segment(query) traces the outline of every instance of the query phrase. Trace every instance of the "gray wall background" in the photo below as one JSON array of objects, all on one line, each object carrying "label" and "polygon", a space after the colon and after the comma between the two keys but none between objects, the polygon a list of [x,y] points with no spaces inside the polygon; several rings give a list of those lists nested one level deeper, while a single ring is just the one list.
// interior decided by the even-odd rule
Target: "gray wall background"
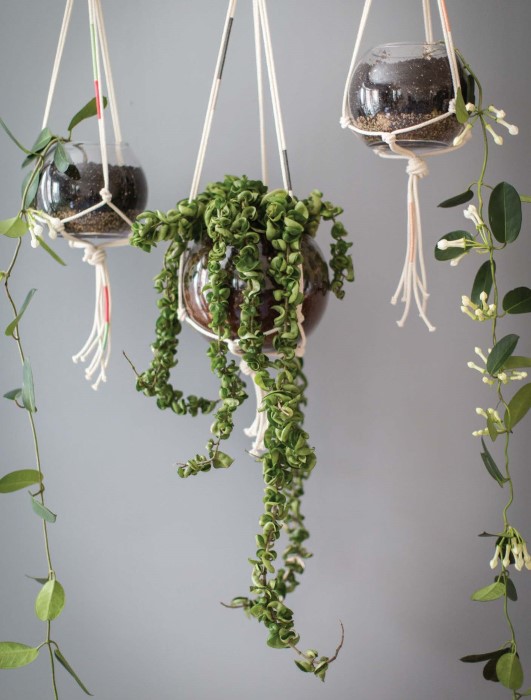
[{"label": "gray wall background", "polygon": [[[499,529],[505,496],[484,471],[472,432],[479,424],[474,407],[491,405],[491,394],[466,366],[475,345],[488,345],[488,328],[467,320],[459,310],[461,294],[469,291],[478,259],[469,259],[456,268],[434,263],[429,252],[440,235],[465,224],[459,210],[441,211],[435,204],[467,186],[479,173],[481,149],[479,134],[463,151],[430,161],[431,176],[420,185],[431,297],[429,313],[438,330],[430,335],[413,312],[402,331],[395,323],[400,311],[389,304],[402,264],[405,241],[405,176],[402,163],[383,162],[338,125],[342,92],[362,5],[361,1],[271,0],[269,11],[295,191],[304,197],[316,186],[345,208],[345,221],[353,239],[357,280],[342,303],[331,300],[326,317],[309,342],[306,367],[310,382],[307,424],[320,461],[308,485],[305,508],[314,556],[292,601],[303,647],[330,654],[338,641],[339,617],[347,627],[345,645],[324,686],[295,670],[290,654],[265,647],[265,629],[218,604],[246,591],[261,500],[261,468],[245,453],[249,443],[238,428],[229,448],[236,460],[231,469],[180,482],[173,465],[204,447],[211,418],[177,418],[136,393],[123,348],[141,369],[148,364],[156,310],[152,281],[163,255],[124,248],[109,254],[114,296],[114,351],[108,384],[95,394],[69,359],[85,339],[93,308],[93,272],[61,241],[55,247],[69,265],[62,269],[27,241],[11,287],[19,303],[31,286],[38,290],[22,326],[25,346],[34,367],[40,436],[49,507],[60,515],[50,530],[55,569],[67,592],[67,608],[54,625],[54,637],[93,693],[102,700],[284,698],[341,700],[352,697],[447,700],[508,698],[509,692],[482,680],[480,668],[459,663],[460,655],[497,648],[507,638],[500,604],[472,604],[470,593],[490,581],[491,541],[477,540],[477,532]],[[124,132],[147,173],[152,208],[166,209],[188,193],[226,5],[222,0],[115,0],[104,7]],[[488,101],[505,108],[522,133],[492,151],[491,183],[506,179],[531,195],[529,115],[531,59],[528,46],[531,6],[527,0],[448,0],[456,41],[483,80]],[[1,115],[27,145],[39,130],[64,3],[4,0],[0,13]],[[202,184],[231,172],[260,176],[250,1],[240,2]],[[23,575],[46,575],[40,527],[23,492],[2,497],[0,513],[0,638],[32,644],[42,641],[45,627],[34,616],[35,584]],[[86,8],[81,2],[75,11],[51,122],[59,133],[92,91]],[[420,2],[375,2],[364,45],[422,38]],[[25,416],[2,402],[2,472],[33,466]],[[188,391],[214,391],[203,339],[185,328],[176,380]],[[0,697],[10,700],[52,697],[45,654],[34,665],[0,675]],[[531,539],[528,427],[524,423],[513,441],[513,470],[518,493],[511,520]],[[19,202],[19,151],[1,137],[0,217],[12,216]],[[499,261],[502,288],[529,284],[529,224],[520,239]],[[521,601],[513,608],[524,666],[531,670],[530,572],[515,575]],[[13,342],[1,340],[1,392],[19,384],[20,371]],[[528,318],[519,316],[502,324],[503,331],[521,333],[521,353],[531,352]],[[65,673],[58,671],[62,699],[85,697]],[[1,240],[1,267],[6,268],[13,244]],[[239,429],[251,422],[251,401],[238,420]],[[0,301],[1,325],[10,320],[6,302]],[[96,140],[94,123],[79,134]],[[273,170],[272,185],[281,184],[278,169]]]}]

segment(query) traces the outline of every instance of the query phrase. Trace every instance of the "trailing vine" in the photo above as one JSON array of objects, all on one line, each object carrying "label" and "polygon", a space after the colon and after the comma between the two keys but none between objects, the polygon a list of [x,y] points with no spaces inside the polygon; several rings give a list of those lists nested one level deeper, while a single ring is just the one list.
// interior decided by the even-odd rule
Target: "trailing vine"
[{"label": "trailing vine", "polygon": [[[148,211],[139,216],[133,228],[132,244],[148,252],[161,241],[169,241],[163,267],[154,284],[161,297],[151,367],[137,376],[137,390],[156,398],[159,408],[169,408],[178,414],[216,411],[206,451],[178,466],[178,474],[183,478],[216,468],[229,468],[233,458],[220,450],[221,441],[231,437],[234,413],[247,397],[238,364],[227,356],[231,345],[228,311],[231,279],[224,263],[229,249],[235,251],[234,266],[244,285],[238,332],[238,352],[265,396],[259,410],[267,413],[268,425],[264,438],[265,453],[256,459],[262,462],[264,482],[264,512],[260,518],[252,574],[250,596],[236,596],[228,607],[241,608],[268,628],[268,646],[281,649],[290,648],[297,654],[297,667],[324,680],[329,665],[337,658],[344,636],[333,656],[321,656],[314,650],[300,651],[292,610],[285,605],[285,597],[294,590],[310,554],[304,545],[309,536],[301,509],[305,482],[315,465],[316,457],[303,426],[306,380],[303,371],[303,361],[297,352],[301,340],[300,327],[302,244],[303,236],[315,236],[321,220],[333,222],[330,268],[334,274],[328,288],[340,299],[344,294],[344,282],[355,278],[345,228],[337,218],[343,210],[324,200],[317,190],[301,201],[282,190],[268,191],[264,183],[228,175],[223,182],[212,183],[193,201],[183,200],[167,213]],[[178,312],[180,261],[190,243],[209,239],[207,300],[211,317],[210,329],[215,336],[207,352],[220,385],[219,398],[214,400],[185,395],[170,384],[170,373],[175,364],[181,323]],[[259,308],[266,276],[274,283],[274,354],[264,352],[265,333],[261,327]],[[266,239],[274,252],[263,271],[259,244]],[[278,556],[276,544],[284,531],[288,541],[281,555],[281,567],[274,567]]]},{"label": "trailing vine", "polygon": [[31,364],[22,344],[20,323],[36,291],[31,289],[19,307],[15,301],[8,286],[17,263],[24,236],[30,231],[32,248],[41,247],[60,264],[66,264],[44,240],[42,221],[49,222],[49,235],[55,239],[55,231],[51,217],[33,206],[43,168],[52,154],[56,167],[63,172],[72,164],[63,144],[71,140],[73,129],[82,121],[96,114],[96,106],[93,98],[69,122],[67,138],[55,135],[47,128],[42,130],[31,149],[25,148],[13,135],[1,118],[0,125],[25,156],[23,167],[31,166],[22,183],[22,196],[19,211],[15,217],[0,221],[0,235],[16,240],[15,252],[7,269],[0,274],[8,304],[14,317],[5,330],[5,335],[15,341],[22,366],[22,377],[21,386],[6,392],[4,398],[11,401],[14,406],[25,411],[28,418],[35,459],[35,469],[19,469],[8,473],[0,478],[0,494],[7,494],[31,487],[36,488],[34,492],[29,491],[31,508],[42,522],[45,555],[48,571],[46,576],[33,579],[41,586],[34,605],[36,615],[46,626],[45,640],[35,647],[12,641],[0,642],[0,669],[11,669],[23,667],[36,660],[43,648],[47,647],[50,663],[52,689],[55,700],[59,698],[56,676],[56,661],[71,675],[85,694],[91,695],[63,654],[58,644],[52,637],[52,623],[63,611],[65,604],[65,591],[58,579],[52,563],[49,528],[58,517],[46,506],[44,478],[35,415],[37,410]]},{"label": "trailing vine", "polygon": [[[479,178],[464,192],[441,203],[441,207],[451,207],[466,203],[477,197],[477,205],[470,204],[463,214],[474,226],[474,231],[454,231],[440,238],[435,250],[437,260],[450,260],[455,266],[462,257],[472,252],[488,257],[475,276],[470,296],[462,296],[461,311],[474,321],[490,325],[490,349],[475,348],[476,359],[467,365],[481,375],[483,383],[494,391],[493,407],[476,409],[476,413],[485,421],[483,426],[472,434],[481,440],[481,458],[488,473],[501,486],[509,491],[502,513],[502,527],[494,534],[485,532],[480,536],[495,538],[494,554],[489,566],[494,570],[501,566],[493,582],[472,593],[472,600],[482,602],[501,600],[509,638],[493,651],[465,656],[460,660],[470,663],[486,662],[482,673],[485,679],[500,683],[511,692],[513,700],[531,695],[531,688],[521,692],[524,678],[515,628],[509,602],[518,600],[510,566],[520,572],[524,567],[531,570],[531,559],[524,536],[511,524],[510,513],[516,491],[510,468],[510,446],[515,428],[531,408],[531,383],[525,383],[509,399],[508,390],[516,382],[526,380],[526,368],[531,367],[531,357],[514,355],[519,336],[511,333],[500,338],[499,323],[508,314],[531,313],[531,289],[521,286],[506,292],[502,299],[496,266],[499,254],[519,237],[522,223],[522,203],[531,201],[529,197],[519,195],[512,185],[502,181],[493,188],[485,180],[489,156],[489,134],[499,146],[504,140],[494,129],[493,123],[503,126],[514,136],[518,133],[517,127],[505,121],[505,113],[493,106],[484,107],[482,86],[469,66],[465,64],[471,80],[477,86],[478,96],[476,104],[472,99],[466,106],[460,93],[457,100],[457,116],[468,131],[478,122],[483,136],[484,154]],[[501,445],[502,468],[498,467],[499,458],[491,453],[497,440]]]}]

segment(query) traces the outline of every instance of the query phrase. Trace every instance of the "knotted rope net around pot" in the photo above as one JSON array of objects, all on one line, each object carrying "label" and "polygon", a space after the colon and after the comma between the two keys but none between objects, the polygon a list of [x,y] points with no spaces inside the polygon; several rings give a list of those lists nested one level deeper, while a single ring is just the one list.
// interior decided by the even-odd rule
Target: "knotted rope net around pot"
[{"label": "knotted rope net around pot", "polygon": [[397,288],[391,300],[392,305],[402,300],[405,309],[397,325],[403,326],[414,300],[420,316],[430,331],[435,330],[426,313],[428,296],[427,278],[424,258],[418,186],[419,180],[427,176],[429,171],[425,158],[449,152],[461,147],[470,137],[470,132],[456,119],[456,100],[461,100],[464,109],[467,87],[462,68],[455,51],[445,0],[436,0],[444,41],[434,42],[430,0],[422,0],[425,38],[421,44],[389,44],[376,47],[359,60],[360,47],[373,0],[365,0],[343,97],[341,125],[357,134],[382,158],[407,159],[408,188],[407,193],[407,244],[404,265]]},{"label": "knotted rope net around pot", "polygon": [[[268,179],[268,168],[266,152],[262,50],[265,60],[269,82],[277,143],[284,190],[292,197],[293,194],[285,136],[266,4],[266,0],[253,0],[254,35],[256,59],[262,171],[262,179],[265,185]],[[229,0],[225,22],[199,148],[189,199],[190,202],[197,197],[208,143],[210,135],[237,5],[237,0]],[[268,425],[267,413],[262,408],[265,391],[255,380],[256,375],[243,358],[239,340],[235,338],[225,341],[230,352],[240,358],[240,371],[251,378],[255,390],[257,408],[255,418],[251,426],[245,430],[246,435],[254,438],[251,454],[258,455],[265,451],[264,438]],[[184,286],[186,255],[180,257],[178,313],[179,320],[185,322],[207,338],[218,339],[217,335],[195,321],[186,308]],[[299,339],[296,355],[303,358],[306,345],[306,335],[303,325],[305,321],[301,303],[297,308],[297,319]],[[304,281],[303,264],[299,268],[299,290],[304,293]],[[265,337],[278,333],[274,327],[264,332]]]},{"label": "knotted rope net around pot", "polygon": [[[47,226],[50,238],[63,237],[73,247],[83,250],[83,260],[94,267],[96,284],[94,320],[88,338],[80,351],[73,356],[73,362],[88,362],[85,372],[87,380],[94,380],[92,386],[95,390],[105,380],[111,349],[112,298],[106,250],[128,244],[133,219],[144,209],[147,197],[147,186],[144,174],[131,155],[128,144],[123,142],[102,9],[101,0],[88,0],[88,14],[98,132],[98,144],[67,142],[60,143],[70,164],[62,171],[57,168],[54,153],[45,166],[40,178],[34,226],[30,230],[33,245],[37,244],[36,236]],[[73,8],[74,0],[67,0],[57,47],[43,120],[43,129],[47,127]],[[109,107],[114,135],[114,144],[106,141],[105,105]],[[103,98],[103,76],[109,99]]]}]

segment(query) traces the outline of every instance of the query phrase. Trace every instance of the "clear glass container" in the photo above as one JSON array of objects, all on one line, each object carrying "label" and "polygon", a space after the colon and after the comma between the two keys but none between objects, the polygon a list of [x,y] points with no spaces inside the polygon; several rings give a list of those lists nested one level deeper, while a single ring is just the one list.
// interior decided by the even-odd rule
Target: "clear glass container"
[{"label": "clear glass container", "polygon": [[[349,86],[349,106],[355,127],[366,131],[390,132],[423,123],[435,117],[448,113],[449,101],[455,97],[449,61],[444,43],[430,44],[395,43],[377,46],[367,53],[357,64]],[[438,150],[452,146],[454,138],[462,132],[464,128],[453,114],[440,121],[412,131],[397,135],[397,143],[407,148]],[[371,147],[388,147],[378,135],[362,135],[363,140]],[[462,67],[458,62],[459,75],[464,98],[466,103],[466,82]]]},{"label": "clear glass container", "polygon": [[[53,150],[49,155],[40,178],[36,201],[37,208],[52,216],[62,219],[69,217],[101,202],[100,190],[104,187],[104,182],[100,147],[100,143],[76,143],[72,142],[63,144],[72,162],[65,172],[58,170],[54,163]],[[132,221],[145,209],[147,198],[147,182],[144,174],[128,144],[107,144],[107,149],[109,168],[109,190],[112,195],[112,203],[117,207]],[[84,238],[122,238],[130,234],[130,228],[125,220],[106,204],[99,208],[65,224],[66,233]]]},{"label": "clear glass container", "polygon": [[[304,317],[303,326],[308,335],[322,318],[327,304],[329,283],[328,268],[324,258],[315,240],[309,235],[304,235],[301,240],[301,250],[303,257],[304,295],[302,310]],[[187,255],[184,267],[184,302],[188,314],[198,325],[207,330],[212,319],[207,302],[205,286],[209,282],[208,268],[208,256],[212,243],[210,237],[192,245]],[[272,307],[276,302],[273,295],[275,284],[267,274],[271,258],[278,253],[264,237],[259,243],[262,270],[266,275],[264,287],[260,299],[259,313],[262,333],[274,328],[276,312]],[[228,302],[228,323],[232,340],[238,338],[238,330],[240,322],[240,306],[243,300],[243,291],[246,285],[235,268],[234,259],[238,252],[231,245],[222,264],[229,273],[231,290]],[[264,344],[264,352],[272,351],[272,335],[267,335]]]}]

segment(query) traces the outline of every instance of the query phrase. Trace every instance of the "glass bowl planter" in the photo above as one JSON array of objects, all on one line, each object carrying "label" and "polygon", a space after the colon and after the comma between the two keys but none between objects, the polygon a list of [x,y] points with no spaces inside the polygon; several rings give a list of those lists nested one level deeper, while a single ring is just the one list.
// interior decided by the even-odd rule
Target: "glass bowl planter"
[{"label": "glass bowl planter", "polygon": [[[349,87],[349,107],[355,127],[362,130],[389,133],[396,130],[415,126],[434,118],[447,113],[450,101],[455,96],[448,56],[444,44],[425,44],[395,43],[376,46],[362,58],[355,69]],[[397,135],[397,143],[405,148],[439,150],[452,146],[454,140],[464,129],[453,114],[444,119],[408,132]],[[370,147],[388,147],[379,135],[360,135]],[[466,103],[466,82],[462,67],[458,61],[459,75],[464,98]]]},{"label": "glass bowl planter", "polygon": [[[54,164],[52,150],[41,174],[36,202],[37,208],[52,216],[64,219],[87,209],[101,202],[100,190],[104,187],[103,171],[101,161],[100,145],[95,143],[71,143],[62,144],[73,162],[64,173],[59,171]],[[117,207],[132,221],[144,210],[147,200],[147,184],[145,176],[130,148],[127,144],[107,144],[109,170],[109,190],[112,195],[112,203]],[[85,238],[121,238],[129,235],[130,228],[125,220],[106,204],[72,221],[65,223],[65,229],[67,233]]]},{"label": "glass bowl planter", "polygon": [[[308,335],[316,326],[324,313],[328,298],[329,279],[327,265],[315,240],[309,235],[304,235],[301,242],[301,249],[303,257],[304,295],[302,307],[304,318],[303,328]],[[212,242],[208,239],[194,244],[189,251],[184,265],[183,280],[183,289],[184,303],[188,314],[192,320],[205,330],[211,332],[209,325],[212,319],[206,297],[207,292],[203,290],[209,279],[207,267],[208,255]],[[258,244],[261,254],[262,270],[266,273],[265,286],[261,294],[260,313],[261,329],[264,333],[273,328],[276,313],[271,307],[277,303],[273,298],[274,282],[267,274],[270,261],[276,252],[267,240],[263,240]],[[231,292],[229,298],[229,322],[231,339],[236,339],[240,321],[240,306],[243,300],[242,292],[245,286],[234,266],[235,248],[230,248],[224,263],[225,269],[229,271],[231,280]],[[265,338],[264,351],[272,350],[272,333]]]}]

